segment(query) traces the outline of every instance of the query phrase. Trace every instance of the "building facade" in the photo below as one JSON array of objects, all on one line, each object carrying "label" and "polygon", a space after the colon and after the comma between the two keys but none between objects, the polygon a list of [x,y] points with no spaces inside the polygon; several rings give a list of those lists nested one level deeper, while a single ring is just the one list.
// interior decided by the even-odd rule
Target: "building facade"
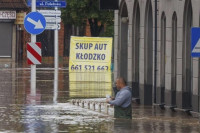
[{"label": "building facade", "polygon": [[[191,58],[191,27],[200,27],[200,0],[157,0],[157,5],[156,7],[155,0],[119,0],[119,10],[115,10],[115,25],[114,48],[114,78],[121,76],[125,78],[133,89],[133,97],[139,99],[141,104],[148,105],[156,104],[161,105],[168,106],[172,108],[177,108],[199,112],[200,110],[200,97],[199,99],[200,91],[200,63],[199,58]],[[155,12],[157,6],[157,13]]]},{"label": "building facade", "polygon": [[21,36],[20,37],[21,30],[19,22],[20,18],[17,18],[17,16],[23,15],[24,12],[27,11],[28,8],[25,1],[23,0],[14,0],[16,1],[8,0],[1,0],[0,5],[0,41],[1,39],[0,46],[1,47],[0,54],[0,61],[7,61],[11,62],[15,61],[17,57],[18,47],[19,46],[18,43],[21,43],[19,39]]},{"label": "building facade", "polygon": [[[24,25],[24,18],[30,11],[31,13],[31,8],[27,6],[27,1],[25,0],[15,0],[13,3],[13,0],[3,0],[1,1],[0,2],[0,29],[1,27],[0,34],[0,41],[1,39],[0,45],[1,49],[0,50],[0,60],[1,64],[10,64],[14,66],[15,64],[13,63],[20,63],[26,65],[28,64],[26,62],[27,58],[27,48],[26,44],[31,41],[31,35],[25,30]],[[53,60],[54,54],[54,30],[45,30],[44,32],[38,35],[37,36],[37,42],[41,42],[42,44],[42,64],[53,64],[54,58]],[[61,28],[59,31],[59,56],[60,62],[67,64],[68,64],[68,57],[64,57],[64,49],[65,45],[66,45],[64,36],[65,32],[64,24],[61,21]]]}]

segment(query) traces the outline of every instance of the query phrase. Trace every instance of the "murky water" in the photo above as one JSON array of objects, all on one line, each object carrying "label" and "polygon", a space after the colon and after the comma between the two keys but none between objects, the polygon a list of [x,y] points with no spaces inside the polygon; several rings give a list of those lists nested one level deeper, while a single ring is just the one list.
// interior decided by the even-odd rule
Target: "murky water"
[{"label": "murky water", "polygon": [[[6,65],[0,65],[0,132],[13,133],[25,132],[30,133],[55,133],[59,132],[80,133],[84,132],[87,133],[123,133],[150,133],[148,132],[156,133],[161,133],[159,132],[167,133],[171,132],[176,133],[196,133],[200,132],[200,125],[198,119],[192,117],[182,112],[172,112],[169,110],[162,110],[149,106],[133,105],[133,120],[114,119],[112,115],[109,115],[77,106],[73,105],[68,102],[69,99],[78,97],[97,98],[105,97],[105,93],[110,93],[106,90],[98,89],[94,96],[94,89],[90,90],[90,87],[94,88],[95,85],[88,85],[88,83],[81,86],[80,81],[78,86],[88,88],[87,93],[81,92],[75,88],[70,88],[68,69],[66,68],[59,69],[58,74],[58,79],[56,79],[54,75],[56,71],[50,68],[38,68],[36,77],[37,77],[36,87],[34,92],[31,87],[30,76],[30,67],[14,67],[10,64]],[[96,86],[98,87],[98,85],[103,89],[103,85],[98,83]]]}]

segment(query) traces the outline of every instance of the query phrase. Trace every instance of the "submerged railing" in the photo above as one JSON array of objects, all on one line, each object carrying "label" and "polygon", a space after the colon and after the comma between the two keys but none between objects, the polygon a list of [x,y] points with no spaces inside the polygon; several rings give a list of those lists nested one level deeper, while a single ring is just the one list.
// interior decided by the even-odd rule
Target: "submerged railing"
[{"label": "submerged railing", "polygon": [[113,108],[114,107],[109,104],[105,102],[99,101],[92,101],[84,99],[72,99],[71,101],[70,99],[70,103],[74,105],[80,106],[80,107],[84,108],[86,107],[88,109],[92,109],[93,111],[97,111],[98,109],[98,112],[102,112],[108,114],[112,113],[111,112],[111,108],[112,110]]}]

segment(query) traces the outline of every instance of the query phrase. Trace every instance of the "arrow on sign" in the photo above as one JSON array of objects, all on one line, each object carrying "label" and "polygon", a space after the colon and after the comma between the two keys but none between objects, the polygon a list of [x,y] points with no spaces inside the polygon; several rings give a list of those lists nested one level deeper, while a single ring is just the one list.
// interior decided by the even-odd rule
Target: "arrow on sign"
[{"label": "arrow on sign", "polygon": [[28,16],[27,21],[33,24],[34,25],[35,25],[34,29],[43,29],[44,28],[40,20],[37,21],[37,22],[32,19],[29,17]]},{"label": "arrow on sign", "polygon": [[192,53],[200,53],[200,39],[199,39],[196,45],[192,51]]}]

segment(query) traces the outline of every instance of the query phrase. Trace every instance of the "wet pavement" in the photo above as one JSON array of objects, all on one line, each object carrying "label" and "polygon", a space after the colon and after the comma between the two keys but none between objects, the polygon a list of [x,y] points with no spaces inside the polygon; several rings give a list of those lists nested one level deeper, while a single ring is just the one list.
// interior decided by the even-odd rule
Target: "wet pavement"
[{"label": "wet pavement", "polygon": [[[162,133],[200,133],[200,124],[198,119],[180,111],[174,112],[170,110],[164,110],[151,106],[145,106],[133,104],[133,120],[114,119],[112,113],[108,115],[102,112],[95,111],[70,104],[69,100],[73,98],[93,98],[89,100],[97,100],[102,97],[104,98],[106,93],[112,90],[103,90],[103,85],[99,83],[92,83],[93,85],[82,83],[72,83],[80,86],[84,86],[86,90],[82,92],[85,95],[80,95],[80,89],[70,88],[69,76],[68,69],[63,67],[56,71],[51,68],[37,68],[37,80],[35,89],[31,88],[30,75],[30,67],[26,66],[18,66],[11,64],[1,64],[0,67],[0,133],[20,133],[24,132],[29,133],[57,133],[61,132],[66,133],[113,133]],[[93,95],[95,86],[96,87],[101,89],[97,89],[96,95]],[[55,73],[58,73],[58,79],[55,80]]]}]

